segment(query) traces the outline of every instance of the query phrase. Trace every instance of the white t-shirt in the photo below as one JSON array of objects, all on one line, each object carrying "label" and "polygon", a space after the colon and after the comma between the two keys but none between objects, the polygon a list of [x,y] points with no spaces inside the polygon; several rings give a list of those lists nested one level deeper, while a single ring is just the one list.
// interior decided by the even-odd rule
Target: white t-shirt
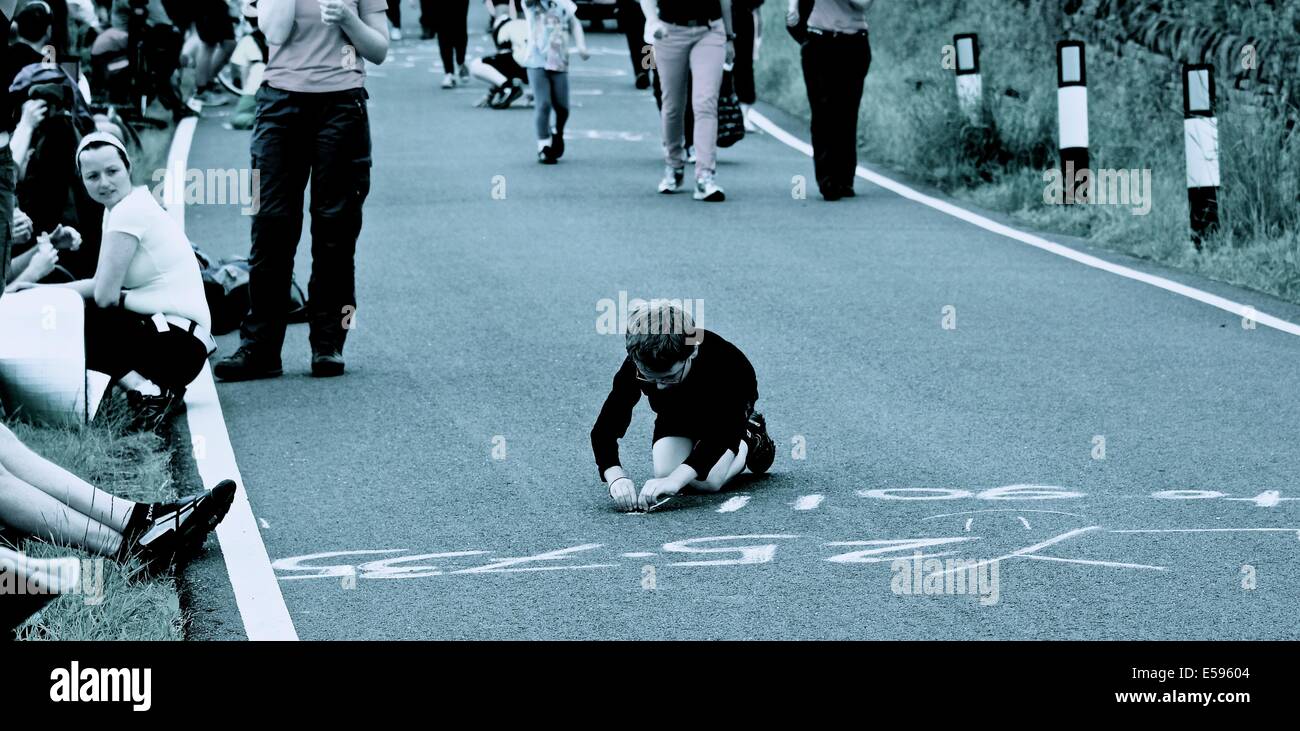
[{"label": "white t-shirt", "polygon": [[129,311],[147,315],[159,313],[184,317],[210,329],[211,321],[197,260],[188,239],[180,227],[155,200],[147,187],[137,187],[114,207],[105,211],[104,233],[121,232],[137,238],[140,243],[126,273],[122,289],[128,293],[123,306]]}]

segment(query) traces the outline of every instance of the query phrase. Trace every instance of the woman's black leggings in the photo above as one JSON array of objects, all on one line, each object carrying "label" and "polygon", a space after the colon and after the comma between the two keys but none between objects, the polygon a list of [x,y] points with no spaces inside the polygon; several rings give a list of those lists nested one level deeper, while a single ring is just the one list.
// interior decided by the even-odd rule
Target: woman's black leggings
[{"label": "woman's black leggings", "polygon": [[433,24],[427,30],[438,37],[440,53],[444,69],[448,73],[453,73],[465,62],[468,38],[467,27],[468,20],[469,0],[438,0],[435,8],[431,8]]},{"label": "woman's black leggings", "polygon": [[115,380],[133,371],[159,386],[177,391],[184,389],[200,372],[208,354],[202,341],[177,325],[167,323],[167,331],[161,332],[151,317],[116,308],[98,308],[91,303],[85,308],[85,327],[86,368],[107,374]]}]

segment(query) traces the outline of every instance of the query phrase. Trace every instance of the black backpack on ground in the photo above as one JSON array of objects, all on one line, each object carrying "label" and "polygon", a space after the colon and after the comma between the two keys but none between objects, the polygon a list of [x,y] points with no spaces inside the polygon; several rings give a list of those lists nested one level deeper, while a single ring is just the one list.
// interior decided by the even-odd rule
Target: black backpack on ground
[{"label": "black backpack on ground", "polygon": [[[195,253],[199,263],[205,294],[212,320],[212,335],[221,335],[238,330],[249,312],[250,304],[248,287],[249,277],[249,261],[243,257],[235,257],[218,261],[196,248]],[[306,296],[296,280],[291,283],[288,322],[292,324],[307,322]]]}]

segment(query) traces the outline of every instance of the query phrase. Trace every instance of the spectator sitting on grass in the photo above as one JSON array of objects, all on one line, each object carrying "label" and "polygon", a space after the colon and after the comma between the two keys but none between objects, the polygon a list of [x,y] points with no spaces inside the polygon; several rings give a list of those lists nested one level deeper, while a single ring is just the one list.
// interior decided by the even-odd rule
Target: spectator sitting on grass
[{"label": "spectator sitting on grass", "polygon": [[0,423],[0,524],[25,534],[60,545],[79,548],[124,562],[136,557],[149,575],[183,563],[200,548],[209,532],[223,519],[233,500],[236,488],[232,481],[224,481],[208,492],[170,503],[138,503],[114,497],[38,455],[21,442],[7,427]]},{"label": "spectator sitting on grass", "polygon": [[[182,402],[187,385],[198,375],[215,345],[210,334],[210,315],[196,258],[184,232],[158,204],[146,186],[132,187],[130,157],[120,139],[97,131],[83,138],[75,154],[80,177],[91,197],[105,207],[102,250],[93,278],[53,285],[72,289],[87,301],[85,325],[86,367],[109,375],[125,392],[134,415],[133,430],[156,431]],[[79,240],[79,232],[62,226],[62,235]],[[15,283],[15,291],[37,285]]]}]

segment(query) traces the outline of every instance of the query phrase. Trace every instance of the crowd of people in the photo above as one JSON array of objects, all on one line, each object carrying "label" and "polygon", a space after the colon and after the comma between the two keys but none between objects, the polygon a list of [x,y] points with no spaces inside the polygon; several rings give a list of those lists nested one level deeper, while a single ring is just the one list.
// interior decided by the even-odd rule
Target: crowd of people
[{"label": "crowd of people", "polygon": [[[149,123],[139,100],[154,100],[176,120],[232,101],[217,75],[229,64],[238,68],[245,124],[252,127],[251,164],[261,174],[260,206],[253,217],[249,264],[249,306],[237,350],[212,368],[223,381],[280,376],[294,258],[310,183],[312,270],[308,295],[312,375],[341,376],[349,310],[355,311],[355,250],[370,185],[371,148],[365,64],[382,63],[402,31],[399,0],[0,0],[0,247],[0,293],[11,300],[39,287],[71,290],[83,301],[85,366],[106,374],[124,395],[133,429],[158,431],[182,405],[187,387],[216,348],[198,263],[185,233],[138,181],[132,158],[132,125]],[[597,462],[619,508],[641,507],[690,485],[715,491],[742,470],[763,471],[772,456],[747,358],[716,335],[712,345],[688,347],[681,333],[628,336],[628,355],[592,436]],[[695,199],[712,203],[727,198],[716,178],[720,96],[729,77],[747,126],[755,99],[754,66],[762,46],[761,0],[618,0],[636,88],[655,90],[665,159],[659,193],[679,192],[692,161]],[[37,455],[0,424],[0,526],[124,560],[138,558],[150,573],[173,564],[195,548],[224,515],[233,498],[234,484],[175,503],[145,505],[116,499]],[[533,105],[538,162],[555,165],[565,154],[571,51],[590,57],[574,0],[486,0],[495,53],[467,61],[469,0],[427,0],[420,5],[423,37],[438,39],[445,89],[479,78],[491,87],[482,105],[503,109],[525,95]],[[854,195],[857,110],[871,55],[865,13],[873,0],[788,0],[787,27],[800,43],[810,103],[816,179],[827,201]],[[654,478],[638,495],[617,462],[617,442],[641,394],[677,415],[678,428],[656,433]],[[689,429],[688,393],[739,373],[749,385],[731,395],[725,429]],[[178,69],[192,65],[193,92],[182,95]],[[89,52],[89,76],[80,66]]]},{"label": "crowd of people", "polygon": [[[167,3],[155,0],[0,0],[0,241],[0,330],[21,311],[20,299],[66,289],[82,311],[67,321],[84,323],[81,338],[86,369],[106,374],[123,397],[130,431],[161,432],[183,403],[186,390],[215,349],[208,306],[194,249],[181,228],[143,184],[151,175],[132,165],[139,139],[132,125],[149,123],[138,99],[154,100],[175,118],[190,115],[207,103],[223,103],[215,79],[233,47],[236,17],[226,0]],[[6,540],[33,537],[129,563],[148,576],[185,562],[228,511],[236,488],[231,481],[181,501],[146,504],[115,498],[34,452],[0,422],[0,524]],[[195,92],[183,103],[176,71],[187,62],[194,66]]]}]

